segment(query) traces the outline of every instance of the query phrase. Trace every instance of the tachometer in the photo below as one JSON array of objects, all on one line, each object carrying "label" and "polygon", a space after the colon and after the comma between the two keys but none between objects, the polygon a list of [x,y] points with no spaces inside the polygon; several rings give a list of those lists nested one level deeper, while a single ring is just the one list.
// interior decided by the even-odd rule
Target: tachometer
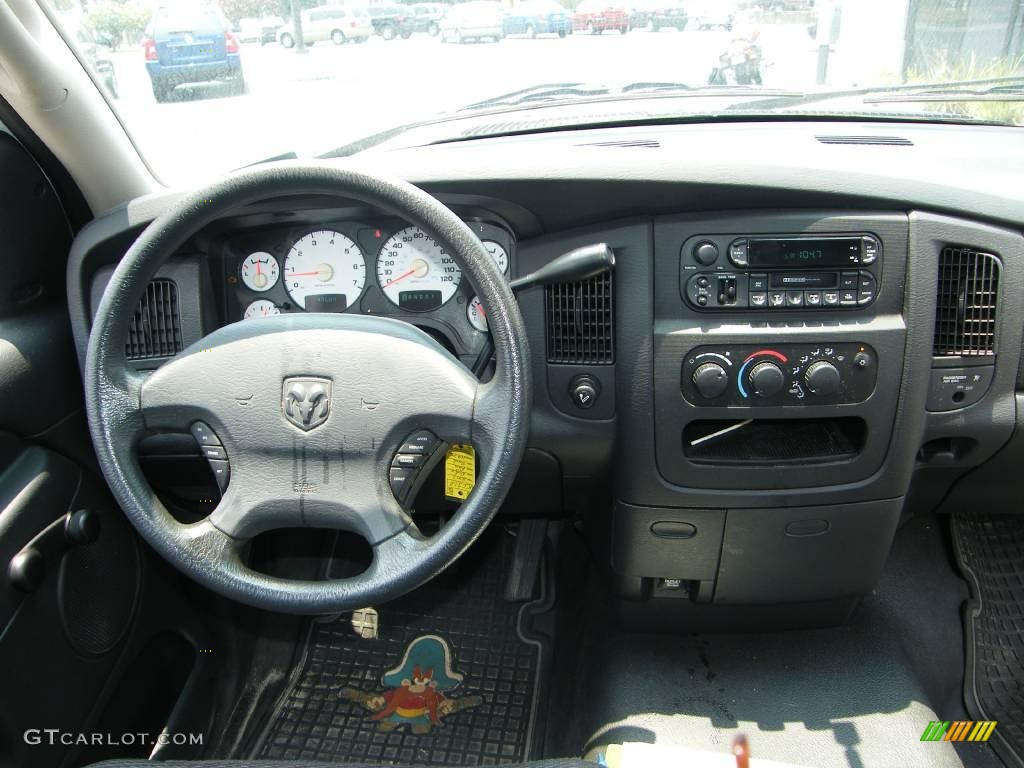
[{"label": "tachometer", "polygon": [[279,265],[277,259],[271,254],[263,251],[250,254],[242,263],[240,268],[241,278],[245,286],[254,291],[260,292],[268,290],[276,284],[279,276]]},{"label": "tachometer", "polygon": [[412,226],[401,230],[393,235],[384,243],[377,262],[377,276],[382,292],[396,305],[410,311],[429,311],[446,303],[455,293],[461,280],[461,271],[455,261],[435,239],[418,227]]},{"label": "tachometer", "polygon": [[302,308],[312,312],[341,312],[358,300],[364,288],[366,275],[366,264],[362,253],[356,244],[344,234],[330,230],[322,230],[309,233],[298,240],[291,248],[284,261],[284,277],[286,289],[290,297]]}]

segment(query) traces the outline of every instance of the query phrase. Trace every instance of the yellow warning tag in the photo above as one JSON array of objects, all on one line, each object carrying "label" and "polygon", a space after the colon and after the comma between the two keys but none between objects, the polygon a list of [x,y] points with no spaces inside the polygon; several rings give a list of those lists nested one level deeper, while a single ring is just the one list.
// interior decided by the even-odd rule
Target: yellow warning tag
[{"label": "yellow warning tag", "polygon": [[473,446],[466,444],[454,444],[449,449],[445,458],[445,497],[454,501],[464,501],[475,486],[475,452]]}]

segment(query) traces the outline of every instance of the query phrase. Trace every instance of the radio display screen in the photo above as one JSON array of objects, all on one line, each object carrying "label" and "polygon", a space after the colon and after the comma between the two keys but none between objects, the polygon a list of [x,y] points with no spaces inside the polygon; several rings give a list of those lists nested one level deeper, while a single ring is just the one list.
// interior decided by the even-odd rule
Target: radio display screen
[{"label": "radio display screen", "polygon": [[797,268],[820,267],[846,267],[860,264],[862,243],[859,237],[839,238],[751,239],[748,246],[748,263],[750,268]]}]

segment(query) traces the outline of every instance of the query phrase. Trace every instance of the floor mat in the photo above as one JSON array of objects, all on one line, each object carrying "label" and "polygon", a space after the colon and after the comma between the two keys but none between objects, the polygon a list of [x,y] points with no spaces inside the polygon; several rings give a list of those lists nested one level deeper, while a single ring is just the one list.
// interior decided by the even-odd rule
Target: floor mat
[{"label": "floor mat", "polygon": [[967,638],[965,693],[969,712],[974,719],[999,722],[989,740],[1008,764],[1024,766],[1024,516],[1000,515],[961,511],[953,515],[952,527],[959,563],[971,587],[972,596],[966,610],[965,622]]},{"label": "floor mat", "polygon": [[[303,660],[255,750],[262,758],[455,766],[527,761],[531,756],[546,643],[523,636],[520,619],[540,605],[507,604],[502,597],[516,539],[501,530],[489,533],[461,559],[457,571],[438,578],[413,593],[369,613],[312,622]],[[368,627],[376,623],[376,638],[364,639]]]}]

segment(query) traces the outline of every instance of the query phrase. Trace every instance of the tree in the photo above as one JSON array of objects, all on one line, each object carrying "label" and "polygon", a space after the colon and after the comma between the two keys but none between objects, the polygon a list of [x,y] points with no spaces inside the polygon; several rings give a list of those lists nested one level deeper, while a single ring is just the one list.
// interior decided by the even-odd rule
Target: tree
[{"label": "tree", "polygon": [[224,14],[233,24],[237,24],[241,18],[261,18],[269,16],[282,16],[282,3],[278,0],[220,0],[219,5]]},{"label": "tree", "polygon": [[100,2],[90,4],[86,24],[98,39],[109,41],[111,47],[116,49],[121,43],[138,41],[151,17],[150,11],[140,5],[112,0],[104,0]]}]

